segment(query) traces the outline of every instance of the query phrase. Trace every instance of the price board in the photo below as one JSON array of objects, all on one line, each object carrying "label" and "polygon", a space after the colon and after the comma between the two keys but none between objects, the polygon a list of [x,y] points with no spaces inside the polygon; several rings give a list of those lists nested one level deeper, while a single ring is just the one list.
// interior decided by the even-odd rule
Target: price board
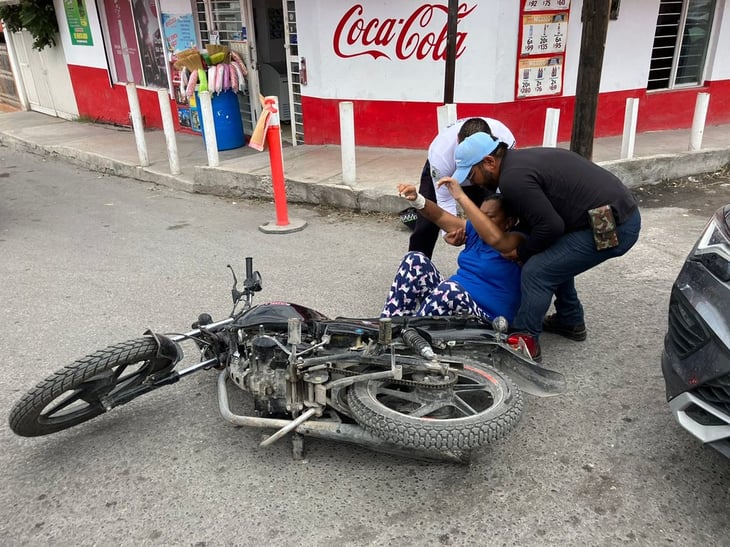
[{"label": "price board", "polygon": [[522,4],[519,33],[519,54],[516,70],[516,98],[521,99],[551,95],[562,95],[564,57],[566,48],[570,6],[570,0],[525,0]]}]

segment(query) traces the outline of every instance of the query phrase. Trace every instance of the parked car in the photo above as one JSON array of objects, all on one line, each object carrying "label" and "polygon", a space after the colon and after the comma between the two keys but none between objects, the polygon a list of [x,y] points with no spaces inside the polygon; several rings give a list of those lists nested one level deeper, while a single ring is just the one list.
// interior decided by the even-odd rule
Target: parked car
[{"label": "parked car", "polygon": [[730,459],[730,203],[718,210],[709,221],[685,262],[672,288],[669,305],[668,326],[662,357],[662,368],[669,405],[680,425],[701,441],[711,446]]}]

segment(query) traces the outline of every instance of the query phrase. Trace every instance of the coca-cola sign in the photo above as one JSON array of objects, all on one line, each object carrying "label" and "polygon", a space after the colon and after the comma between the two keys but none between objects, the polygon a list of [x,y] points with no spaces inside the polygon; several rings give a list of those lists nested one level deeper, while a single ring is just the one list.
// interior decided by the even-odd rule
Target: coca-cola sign
[{"label": "coca-cola sign", "polygon": [[[355,4],[345,13],[337,24],[333,37],[333,48],[336,55],[342,58],[349,58],[368,55],[375,59],[381,58],[406,60],[414,58],[418,60],[430,59],[436,61],[445,60],[446,54],[448,7],[440,4],[422,4],[406,17],[383,18],[366,16],[363,4]],[[466,32],[456,32],[456,57],[461,56],[465,49]],[[476,7],[464,3],[459,5],[457,18],[458,22],[471,14]],[[393,7],[398,6],[400,2],[393,2]]]}]

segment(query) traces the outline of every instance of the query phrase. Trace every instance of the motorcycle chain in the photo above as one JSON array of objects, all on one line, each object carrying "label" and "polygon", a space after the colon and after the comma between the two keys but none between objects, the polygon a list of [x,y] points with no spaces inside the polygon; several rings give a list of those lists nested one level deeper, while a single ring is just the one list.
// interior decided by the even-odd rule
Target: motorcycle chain
[{"label": "motorcycle chain", "polygon": [[[386,380],[390,383],[398,385],[417,387],[427,389],[441,389],[456,384],[459,375],[453,373],[449,373],[447,378],[443,379],[438,383],[420,382],[416,380],[409,380],[403,379],[397,380],[393,378]],[[340,369],[328,363],[325,368],[331,373],[341,374],[344,376],[356,376],[361,373],[345,369]]]}]

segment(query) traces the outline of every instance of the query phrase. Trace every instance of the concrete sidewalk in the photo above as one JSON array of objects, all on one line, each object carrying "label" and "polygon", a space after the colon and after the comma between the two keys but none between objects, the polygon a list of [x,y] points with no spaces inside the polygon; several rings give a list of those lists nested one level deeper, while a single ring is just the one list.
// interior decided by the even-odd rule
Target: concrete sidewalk
[{"label": "concrete sidewalk", "polygon": [[[159,184],[180,190],[238,198],[272,198],[272,193],[268,154],[246,147],[220,152],[220,166],[208,168],[205,146],[201,136],[180,133],[176,136],[181,175],[171,176],[163,131],[145,131],[150,167],[140,167],[135,139],[131,128],[64,120],[34,112],[0,112],[0,145],[44,155],[54,155],[90,169]],[[332,145],[321,146],[302,145],[284,147],[284,164],[288,202],[318,204],[365,211],[396,212],[405,207],[405,202],[394,193],[397,182],[417,183],[426,155],[426,150],[393,149],[358,147],[356,152],[357,182],[352,188],[343,184],[340,147]],[[672,178],[715,171],[730,163],[730,125],[706,126],[702,151],[688,152],[689,130],[650,132],[636,135],[635,159],[620,160],[621,137],[599,138],[594,142],[594,161],[616,174],[630,187],[653,183]]]}]

